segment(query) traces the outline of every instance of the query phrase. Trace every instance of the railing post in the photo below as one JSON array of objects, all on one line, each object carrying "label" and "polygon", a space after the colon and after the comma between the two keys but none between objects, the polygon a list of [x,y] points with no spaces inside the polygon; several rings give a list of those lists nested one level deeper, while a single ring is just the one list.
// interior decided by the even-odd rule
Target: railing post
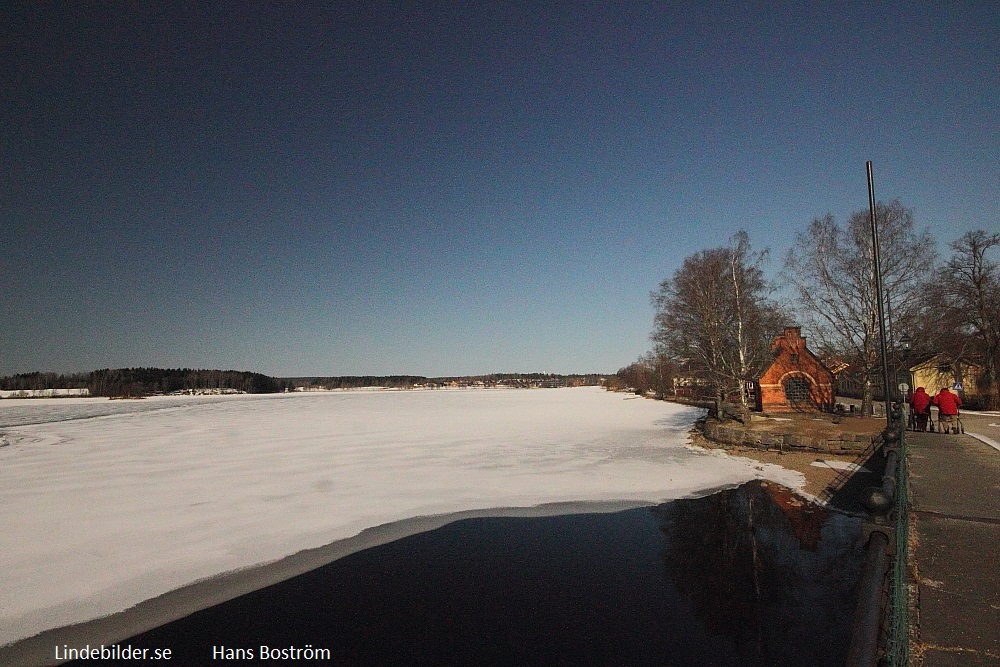
[{"label": "railing post", "polygon": [[846,667],[874,667],[879,656],[879,638],[882,618],[886,599],[884,585],[889,567],[889,538],[884,532],[872,531],[866,546],[866,558],[847,660]]},{"label": "railing post", "polygon": [[[897,610],[899,591],[899,569],[905,566],[906,552],[905,535],[900,539],[900,530],[904,529],[907,522],[902,413],[893,409],[887,416],[890,425],[881,433],[882,447],[886,457],[886,463],[881,485],[864,490],[861,501],[870,512],[871,520],[864,524],[862,537],[865,541],[865,560],[846,665],[850,667],[875,667],[883,652],[882,631],[884,618]],[[901,621],[895,619],[900,622],[887,624],[893,634],[898,634]],[[888,597],[887,588],[892,588],[893,600]],[[898,643],[899,637],[892,636],[893,641]],[[889,577],[891,566],[894,576]]]}]

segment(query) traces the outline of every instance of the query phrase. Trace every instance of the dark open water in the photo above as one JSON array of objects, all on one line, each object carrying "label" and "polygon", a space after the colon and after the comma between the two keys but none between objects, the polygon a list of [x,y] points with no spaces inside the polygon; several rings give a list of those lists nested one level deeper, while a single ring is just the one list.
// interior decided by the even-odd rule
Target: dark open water
[{"label": "dark open water", "polygon": [[[241,649],[255,657],[236,664],[441,665],[809,665],[842,665],[846,654],[861,562],[857,546],[859,521],[801,503],[786,489],[771,483],[753,482],[706,497],[610,514],[586,514],[541,518],[497,518],[462,520],[435,530],[350,555],[316,570],[197,613],[119,643],[123,646],[172,648],[174,665],[221,664],[226,650]],[[328,649],[330,660],[298,661],[260,660],[260,647]]]}]

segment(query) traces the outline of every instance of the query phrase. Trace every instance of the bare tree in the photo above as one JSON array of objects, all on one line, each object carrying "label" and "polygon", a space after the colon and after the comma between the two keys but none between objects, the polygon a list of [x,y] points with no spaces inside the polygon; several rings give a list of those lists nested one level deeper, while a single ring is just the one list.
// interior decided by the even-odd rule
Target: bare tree
[{"label": "bare tree", "polygon": [[1000,384],[998,376],[998,358],[1000,354],[1000,265],[988,258],[987,253],[993,248],[1000,247],[1000,234],[987,234],[983,229],[969,232],[950,244],[953,254],[941,270],[937,284],[940,288],[938,306],[951,315],[951,320],[958,324],[958,333],[967,333],[972,339],[985,368],[985,383],[992,393],[992,407],[1000,407]]},{"label": "bare tree", "polygon": [[613,376],[607,386],[617,391],[628,389],[641,396],[646,394],[649,390],[656,388],[656,369],[648,355],[640,358],[636,361],[621,369]]},{"label": "bare tree", "polygon": [[711,386],[720,401],[730,392],[737,390],[745,407],[744,383],[755,379],[769,360],[769,345],[774,335],[780,331],[783,319],[777,307],[768,298],[771,288],[760,268],[766,259],[766,252],[756,253],[752,251],[748,235],[742,231],[734,236],[730,246],[702,251],[686,258],[682,266],[671,278],[664,280],[651,296],[657,312],[653,337],[658,355],[675,360]]},{"label": "bare tree", "polygon": [[[815,219],[805,232],[797,235],[795,244],[786,257],[785,272],[795,289],[800,320],[807,325],[822,352],[840,355],[860,371],[862,378],[862,415],[872,415],[873,383],[879,367],[879,329],[873,257],[874,252],[869,211],[860,211],[851,215],[845,227],[838,226],[831,214]],[[896,199],[887,204],[877,203],[876,210],[879,232],[883,287],[895,320],[906,322],[917,319],[915,314],[926,302],[925,287],[933,272],[935,256],[932,237],[928,231],[915,232],[912,212]]]}]

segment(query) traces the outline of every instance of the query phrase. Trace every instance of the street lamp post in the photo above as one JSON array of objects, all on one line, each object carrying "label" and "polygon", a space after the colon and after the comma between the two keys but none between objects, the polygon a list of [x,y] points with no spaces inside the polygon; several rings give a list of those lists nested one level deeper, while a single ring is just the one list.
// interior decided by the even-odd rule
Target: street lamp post
[{"label": "street lamp post", "polygon": [[889,381],[889,370],[887,354],[885,315],[883,303],[883,289],[875,198],[873,182],[872,164],[869,160],[866,164],[869,196],[872,239],[874,284],[875,290],[877,314],[880,338],[880,347],[882,366],[883,389],[887,427],[892,427],[893,417],[891,407],[891,393]]},{"label": "street lamp post", "polygon": [[905,381],[912,391],[912,377],[910,373],[909,360],[912,347],[912,340],[908,333],[904,333],[899,341],[905,372]]},{"label": "street lamp post", "polygon": [[[912,376],[910,372],[909,359],[912,347],[912,340],[908,333],[904,332],[899,341],[900,351],[901,349],[904,371],[903,377],[906,389],[903,393],[902,400],[903,404],[908,403],[910,397],[910,393],[914,389]],[[900,381],[897,374],[897,382]],[[909,411],[907,407],[907,414]]]}]

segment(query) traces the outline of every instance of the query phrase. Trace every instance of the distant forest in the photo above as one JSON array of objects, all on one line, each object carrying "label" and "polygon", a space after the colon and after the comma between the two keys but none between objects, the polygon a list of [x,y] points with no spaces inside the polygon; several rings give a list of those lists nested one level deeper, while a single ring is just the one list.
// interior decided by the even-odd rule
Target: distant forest
[{"label": "distant forest", "polygon": [[87,389],[94,396],[141,396],[194,390],[223,389],[251,393],[272,393],[284,391],[289,385],[282,380],[257,373],[227,370],[136,368],[105,369],[73,374],[63,374],[35,372],[15,375],[0,378],[0,390]]},{"label": "distant forest", "polygon": [[143,396],[186,391],[229,390],[250,393],[273,393],[294,390],[301,387],[308,389],[344,389],[366,387],[402,388],[460,386],[510,386],[519,387],[600,385],[604,377],[596,374],[576,375],[563,375],[543,373],[505,373],[475,376],[429,378],[409,375],[276,378],[258,373],[229,370],[136,368],[104,369],[81,373],[65,374],[34,372],[0,377],[0,390],[87,389],[92,396]]},{"label": "distant forest", "polygon": [[342,389],[364,387],[409,388],[428,388],[452,386],[498,386],[521,387],[558,386],[601,386],[605,377],[598,374],[572,374],[566,375],[547,373],[496,373],[484,375],[432,377],[405,375],[381,376],[348,376],[287,378],[296,387],[319,389]]}]

